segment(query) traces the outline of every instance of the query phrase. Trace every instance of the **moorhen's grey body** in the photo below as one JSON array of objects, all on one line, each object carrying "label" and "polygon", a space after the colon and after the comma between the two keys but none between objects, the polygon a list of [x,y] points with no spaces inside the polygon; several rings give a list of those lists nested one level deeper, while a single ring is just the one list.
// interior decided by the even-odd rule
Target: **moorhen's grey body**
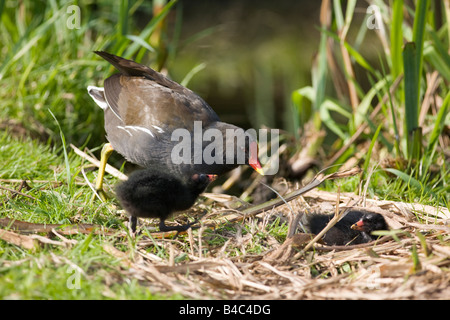
[{"label": "moorhen's grey body", "polygon": [[[366,243],[377,239],[377,236],[371,235],[371,232],[377,230],[387,230],[389,229],[383,216],[379,214],[368,211],[360,210],[351,210],[328,231],[325,234],[322,238],[323,242],[328,245],[342,245]],[[311,214],[306,217],[307,221],[305,224],[310,233],[317,234],[321,232],[333,217],[333,215],[315,214]]]},{"label": "moorhen's grey body", "polygon": [[[197,173],[219,175],[231,170],[241,164],[248,164],[262,175],[262,169],[257,156],[258,149],[256,140],[244,134],[243,129],[220,121],[218,116],[204,100],[192,91],[177,83],[151,68],[106,52],[94,51],[121,72],[105,79],[104,88],[89,86],[87,91],[97,104],[104,110],[105,128],[108,140],[114,149],[131,162],[145,168],[155,168],[175,175],[192,176]],[[203,134],[207,131],[222,134],[222,138],[204,138],[209,141],[202,141]],[[246,144],[237,146],[234,142],[235,138],[226,130],[233,130]],[[217,161],[200,157],[204,151],[211,155]],[[180,142],[188,142],[188,148],[181,150]],[[234,152],[234,158],[227,160],[227,153]],[[172,142],[172,136],[177,129],[181,129],[176,132]],[[237,156],[239,151],[243,157]],[[189,138],[182,134],[187,133]],[[98,188],[102,185],[97,183]]]},{"label": "moorhen's grey body", "polygon": [[130,227],[133,233],[136,231],[137,217],[148,218],[159,218],[160,222],[159,227],[160,231],[186,231],[192,224],[177,226],[166,226],[165,221],[173,212],[185,210],[191,207],[199,195],[214,178],[210,175],[202,174],[195,174],[191,177],[182,180],[172,175],[154,169],[136,170],[129,176],[127,180],[119,184],[116,188],[116,194],[122,206],[130,216]]}]

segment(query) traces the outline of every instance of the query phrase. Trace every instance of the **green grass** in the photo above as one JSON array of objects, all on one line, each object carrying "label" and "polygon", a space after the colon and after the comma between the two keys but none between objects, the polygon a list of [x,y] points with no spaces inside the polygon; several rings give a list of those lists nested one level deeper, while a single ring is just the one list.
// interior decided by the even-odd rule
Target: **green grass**
[{"label": "green grass", "polygon": [[[118,261],[102,249],[103,244],[109,242],[108,238],[78,235],[70,238],[78,243],[70,248],[47,245],[42,245],[35,253],[0,240],[0,274],[0,298],[5,299],[99,299],[107,297],[103,294],[110,286],[118,298],[134,297],[139,298],[152,298],[151,294],[133,282],[126,286],[122,286],[118,283],[106,284],[103,272],[114,274],[114,270],[118,268]],[[72,224],[77,218],[87,223],[96,223],[109,224],[104,215],[110,215],[105,206],[89,205],[90,193],[88,187],[81,185],[71,188],[67,186],[65,176],[65,162],[62,153],[49,145],[44,145],[28,138],[15,138],[7,132],[1,132],[0,139],[2,143],[0,159],[3,165],[0,178],[5,180],[14,179],[26,179],[31,189],[22,191],[35,199],[20,196],[12,198],[8,191],[1,190],[1,216],[36,223]],[[83,290],[67,288],[67,282],[70,275],[67,261],[79,266],[86,272],[80,275]],[[70,152],[69,156],[71,175],[76,176],[77,171],[81,166],[81,160]],[[8,187],[12,189],[18,184],[10,183]],[[116,219],[113,215],[111,219]]]},{"label": "green grass", "polygon": [[[449,92],[447,70],[449,55],[443,48],[448,47],[449,25],[442,2],[430,4],[427,0],[417,2],[416,7],[410,7],[402,1],[395,1],[391,9],[386,2],[375,1],[369,3],[377,5],[383,20],[383,29],[369,30],[365,20],[356,20],[355,9],[358,3],[350,0],[344,8],[338,0],[328,4],[335,15],[331,21],[321,25],[321,44],[318,49],[317,65],[313,66],[312,85],[294,91],[292,98],[304,123],[310,122],[315,128],[325,130],[331,137],[323,141],[315,139],[305,146],[314,155],[320,150],[324,150],[330,156],[336,153],[340,157],[332,157],[333,161],[326,161],[326,165],[353,163],[355,159],[364,170],[362,183],[366,182],[370,166],[376,168],[371,179],[386,182],[382,185],[370,183],[369,193],[389,196],[394,194],[396,199],[408,201],[414,199],[449,208],[449,190],[450,172],[448,158],[443,151],[448,148],[448,141],[437,144],[437,139],[450,124],[448,116]],[[365,58],[362,48],[364,44],[373,47],[379,58],[380,67],[375,67],[369,57]],[[430,90],[429,75],[437,72],[436,90]],[[368,126],[350,145],[346,145],[361,126]],[[430,100],[424,99],[427,89],[429,95],[440,102],[432,107]],[[314,107],[311,114],[304,104],[308,99]],[[330,60],[334,60],[337,67],[325,69]],[[351,36],[349,29],[359,29],[356,37]],[[427,8],[442,7],[432,15]],[[406,11],[412,15],[413,20],[409,21],[404,17]],[[377,114],[371,115],[378,103],[381,108]],[[356,76],[356,70],[363,68],[363,76]],[[359,83],[369,81],[371,85],[368,89]],[[396,89],[392,89],[394,81],[400,81]],[[433,107],[438,109],[430,114]],[[346,144],[345,151],[340,150]],[[338,170],[336,166],[330,170]]]},{"label": "green grass", "polygon": [[[79,234],[65,237],[75,243],[67,246],[62,245],[41,244],[35,252],[23,248],[0,240],[0,299],[161,299],[180,298],[180,295],[172,294],[167,295],[153,294],[149,288],[140,284],[137,280],[124,278],[120,259],[109,254],[103,249],[104,245],[110,243],[126,251],[133,246],[133,242],[128,243],[125,237],[123,246],[117,243],[117,236],[92,235]],[[9,192],[0,189],[0,218],[8,217],[33,223],[56,224],[93,223],[119,230],[125,230],[122,222],[124,218],[119,216],[113,202],[104,204],[90,203],[92,191],[84,182],[79,170],[82,166],[82,160],[72,152],[68,152],[68,158],[73,187],[67,185],[64,155],[61,150],[27,138],[17,138],[6,132],[1,132],[0,161],[3,165],[0,178],[6,181],[13,179],[27,179],[30,189],[21,191],[35,199],[30,199],[19,195],[13,198]],[[1,183],[11,189],[15,189],[19,183]],[[110,178],[108,184],[116,184],[116,180]],[[89,180],[93,181],[94,177],[92,173],[88,173]],[[78,266],[83,272],[76,273]],[[77,280],[81,288],[76,288]]]},{"label": "green grass", "polygon": [[[81,146],[91,139],[94,146],[103,141],[103,130],[100,124],[103,116],[86,92],[87,85],[99,85],[104,78],[107,64],[95,57],[94,50],[107,50],[129,57],[139,52],[141,59],[144,52],[140,43],[145,43],[147,38],[155,31],[157,23],[162,21],[176,2],[171,0],[161,13],[155,16],[138,35],[127,35],[127,28],[137,30],[132,19],[128,19],[138,8],[151,15],[152,8],[140,1],[131,5],[126,1],[112,5],[103,2],[98,4],[102,7],[101,13],[86,2],[77,4],[80,10],[79,18],[67,12],[70,2],[52,0],[46,3],[30,1],[20,2],[17,8],[13,2],[6,1],[3,7],[2,18],[0,25],[0,41],[1,47],[0,78],[3,84],[0,90],[3,107],[0,112],[0,119],[19,119],[26,128],[43,136],[48,136],[57,141],[59,129],[49,110],[55,115],[66,136],[67,141]],[[69,27],[69,22],[78,19],[79,27]],[[160,53],[157,48],[152,56],[157,60]]]},{"label": "green grass", "polygon": [[27,138],[18,140],[12,137],[10,133],[4,130],[0,135],[0,143],[1,147],[0,160],[2,163],[2,169],[0,173],[0,178],[4,179],[22,177],[25,179],[39,179],[39,177],[49,176],[53,173],[52,167],[57,171],[55,165],[59,160],[56,150],[48,144],[43,144],[35,140]]},{"label": "green grass", "polygon": [[[122,278],[120,271],[120,262],[102,249],[105,239],[97,239],[90,242],[89,247],[80,253],[83,244],[82,239],[78,239],[81,243],[69,249],[42,248],[40,252],[31,254],[11,246],[2,246],[0,257],[2,262],[0,282],[0,299],[125,299],[154,299],[161,298],[161,296],[152,294],[148,288],[140,285],[136,279],[128,281]],[[77,273],[77,266],[84,271]]]}]

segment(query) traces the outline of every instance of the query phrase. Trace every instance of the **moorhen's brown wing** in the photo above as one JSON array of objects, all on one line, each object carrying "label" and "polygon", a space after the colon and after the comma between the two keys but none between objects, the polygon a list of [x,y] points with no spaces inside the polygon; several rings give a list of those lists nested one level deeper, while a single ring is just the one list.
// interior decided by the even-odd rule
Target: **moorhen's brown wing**
[{"label": "moorhen's brown wing", "polygon": [[209,106],[206,102],[194,93],[186,90],[181,91],[166,87],[142,77],[132,77],[116,74],[105,80],[105,98],[114,115],[120,118],[124,125],[133,126],[139,126],[147,128],[153,127],[173,130],[177,128],[185,128],[189,130],[193,130],[194,121],[202,121],[203,125],[207,127],[214,122],[219,121],[219,117]]},{"label": "moorhen's brown wing", "polygon": [[172,132],[177,129],[185,129],[192,133],[194,132],[194,121],[201,121],[204,128],[220,119],[200,97],[186,90],[178,91],[162,86],[157,83],[141,77],[131,77],[117,74],[105,80],[105,97],[109,107],[105,112],[105,128],[108,139],[114,148],[132,162],[144,167],[154,166],[163,163],[169,163],[172,149],[179,141],[171,141]]}]

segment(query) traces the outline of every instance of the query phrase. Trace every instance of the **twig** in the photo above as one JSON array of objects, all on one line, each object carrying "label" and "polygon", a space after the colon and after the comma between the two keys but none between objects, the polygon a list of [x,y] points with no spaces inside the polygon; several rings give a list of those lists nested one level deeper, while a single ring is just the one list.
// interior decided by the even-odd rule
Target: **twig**
[{"label": "twig", "polygon": [[39,200],[31,196],[16,190],[1,186],[0,185],[0,189],[2,189],[10,192],[16,194],[29,198],[33,200]]},{"label": "twig", "polygon": [[59,181],[41,180],[32,180],[14,179],[0,179],[0,182],[5,183],[11,184],[16,183],[22,183],[24,180],[27,184],[28,182],[39,183],[51,183],[57,186],[59,186],[63,184],[64,183]]},{"label": "twig", "polygon": [[[269,186],[264,183],[260,182],[263,185],[268,188],[276,194],[281,199],[282,199],[287,206],[291,212],[294,217],[295,215],[295,214],[291,206],[290,205],[276,190]],[[305,234],[306,233],[307,233],[303,225],[299,219],[294,219],[300,226]]]},{"label": "twig", "polygon": [[100,197],[92,183],[91,184],[88,178],[83,167],[81,170],[83,177],[90,188],[99,200],[103,203],[106,202],[101,198],[103,197]]},{"label": "twig", "polygon": [[354,168],[340,172],[333,173],[325,176],[321,173],[317,174],[315,178],[309,183],[303,187],[284,196],[284,199],[274,199],[258,205],[247,208],[241,211],[237,214],[233,214],[221,217],[219,223],[209,224],[205,224],[205,227],[214,228],[218,224],[225,222],[233,223],[244,219],[250,217],[252,217],[262,212],[273,209],[284,204],[293,200],[322,184],[325,180],[341,178],[352,176],[361,172],[360,168],[354,166]]},{"label": "twig", "polygon": [[313,189],[317,187],[321,184],[326,180],[336,179],[341,178],[352,176],[361,172],[361,168],[355,167],[354,168],[340,172],[333,173],[325,176],[321,173],[317,174],[315,178],[309,183],[303,187],[297,190],[286,195],[283,200],[279,199],[275,199],[253,207],[246,209],[241,212],[247,216],[252,216],[264,211],[270,208],[274,208],[284,204],[291,201]]},{"label": "twig", "polygon": [[18,234],[14,232],[2,229],[0,229],[0,239],[1,239],[7,242],[24,248],[28,250],[35,251],[37,247],[37,242],[29,236]]},{"label": "twig", "polygon": [[356,249],[366,248],[383,243],[393,238],[392,237],[391,235],[387,235],[380,238],[376,240],[366,243],[351,245],[342,246],[344,245],[323,246],[315,246],[314,248],[315,250],[324,251],[342,251]]},{"label": "twig", "polygon": [[74,225],[60,224],[48,224],[32,223],[15,219],[9,218],[0,218],[0,226],[8,228],[12,230],[24,233],[31,233],[35,232],[40,233],[50,233],[53,229],[57,229],[59,233],[66,235],[78,234],[80,233],[84,234],[88,234],[94,232],[96,235],[97,233],[110,235],[115,234],[112,230],[102,226],[93,224],[78,224]]}]

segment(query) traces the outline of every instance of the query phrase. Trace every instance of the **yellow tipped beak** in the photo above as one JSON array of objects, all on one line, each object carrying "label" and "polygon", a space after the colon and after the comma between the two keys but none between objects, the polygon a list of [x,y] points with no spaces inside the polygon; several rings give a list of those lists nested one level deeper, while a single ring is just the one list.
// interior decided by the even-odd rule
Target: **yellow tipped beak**
[{"label": "yellow tipped beak", "polygon": [[257,165],[251,165],[254,170],[261,175],[264,176],[264,172],[262,168],[258,162],[259,166]]},{"label": "yellow tipped beak", "polygon": [[363,228],[364,222],[361,220],[355,223],[351,226],[351,229],[361,231],[363,231]]},{"label": "yellow tipped beak", "polygon": [[216,180],[218,176],[218,175],[213,174],[209,174],[207,175],[210,181],[211,182]]},{"label": "yellow tipped beak", "polygon": [[258,146],[256,142],[252,142],[250,145],[250,151],[249,164],[255,171],[264,176],[264,172],[262,168],[261,164],[258,159]]}]

